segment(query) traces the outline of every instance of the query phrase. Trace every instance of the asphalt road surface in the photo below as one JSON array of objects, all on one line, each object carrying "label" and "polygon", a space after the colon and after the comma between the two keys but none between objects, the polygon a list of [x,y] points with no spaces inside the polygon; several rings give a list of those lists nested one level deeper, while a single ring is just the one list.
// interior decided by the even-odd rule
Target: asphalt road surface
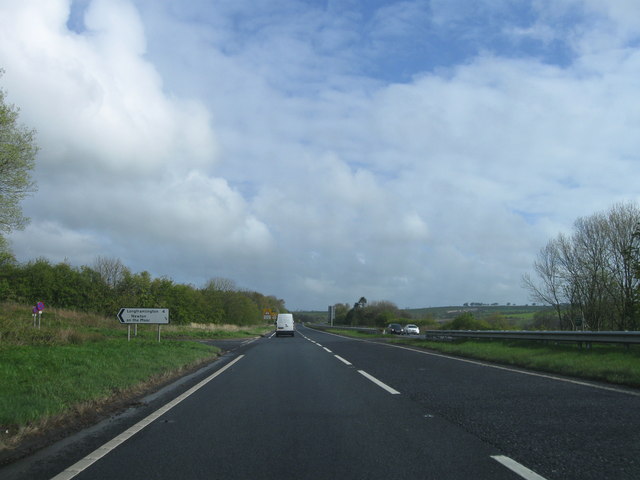
[{"label": "asphalt road surface", "polygon": [[546,376],[380,343],[349,339],[299,326],[295,337],[268,337],[238,346],[200,374],[184,380],[178,387],[161,392],[126,414],[88,432],[78,435],[0,472],[0,478],[113,479],[449,479],[541,480],[640,479],[640,392]]}]

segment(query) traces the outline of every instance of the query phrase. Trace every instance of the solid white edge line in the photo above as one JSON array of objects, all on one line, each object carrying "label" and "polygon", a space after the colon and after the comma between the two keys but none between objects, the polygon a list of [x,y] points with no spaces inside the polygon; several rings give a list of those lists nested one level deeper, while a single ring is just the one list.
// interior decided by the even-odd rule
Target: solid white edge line
[{"label": "solid white edge line", "polygon": [[[476,365],[526,375],[538,377],[592,388],[635,396],[640,396],[640,392],[636,392],[619,388],[600,385],[584,381],[560,377],[550,374],[539,373],[534,371],[523,370],[526,367],[521,367],[522,369],[508,367],[487,363],[477,360],[455,357],[444,354],[430,352],[402,346],[388,344],[388,346],[407,350],[422,354],[445,358]],[[368,342],[367,340],[362,340]]]},{"label": "solid white edge line", "polygon": [[334,354],[335,357],[346,365],[350,366],[353,364],[348,361],[340,356],[336,354]]},{"label": "solid white edge line", "polygon": [[[520,369],[507,367],[466,358],[452,356],[441,353],[437,353],[389,343],[382,343],[369,340],[349,337],[351,340],[412,351],[416,353],[439,357],[490,368],[501,370],[563,382],[592,388],[640,397],[640,392],[633,391],[620,388],[606,386],[584,381],[561,377],[550,374],[539,373],[534,371],[527,371],[524,366]],[[340,335],[329,332],[325,332],[320,330],[315,330],[319,333],[345,338]]]},{"label": "solid white edge line", "polygon": [[70,480],[107,454],[174,407],[232,366],[245,356],[240,354],[240,356],[211,375],[193,387],[142,420],[99,448],[51,479],[52,480]]},{"label": "solid white edge line", "polygon": [[400,394],[400,392],[387,385],[376,378],[372,376],[366,372],[362,370],[358,370],[358,372],[366,378],[368,379],[391,394]]},{"label": "solid white edge line", "polygon": [[491,457],[526,480],[546,480],[545,478],[536,473],[512,459],[506,456],[501,455],[491,456]]}]

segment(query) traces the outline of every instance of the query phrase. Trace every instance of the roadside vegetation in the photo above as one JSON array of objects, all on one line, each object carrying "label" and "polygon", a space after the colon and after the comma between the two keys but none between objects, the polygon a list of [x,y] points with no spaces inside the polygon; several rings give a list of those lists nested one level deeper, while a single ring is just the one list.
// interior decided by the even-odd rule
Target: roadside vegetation
[{"label": "roadside vegetation", "polygon": [[[568,343],[558,344],[519,341],[459,340],[449,342],[427,341],[408,336],[383,335],[389,323],[417,324],[421,332],[444,330],[542,330],[560,329],[556,309],[552,306],[530,305],[524,306],[487,304],[475,302],[459,306],[399,310],[392,302],[368,302],[362,298],[352,306],[345,304],[335,306],[334,326],[329,331],[357,338],[381,339],[450,354],[545,372],[606,382],[640,388],[640,349],[636,347],[594,345],[592,349],[580,349],[577,345]],[[297,312],[296,317],[310,323],[324,324],[326,330],[327,312]],[[362,331],[355,331],[353,327],[364,327]]]},{"label": "roadside vegetation", "polygon": [[191,323],[253,325],[262,321],[262,311],[267,308],[279,312],[286,312],[284,301],[275,297],[238,288],[232,279],[212,278],[202,287],[177,283],[166,277],[154,278],[147,272],[134,273],[118,259],[98,257],[91,266],[74,267],[67,263],[54,264],[42,258],[20,264],[12,256],[5,256],[4,260],[0,257],[0,301],[34,305],[42,301],[46,307],[63,308],[108,316],[115,315],[121,307],[152,308],[165,308],[170,310],[171,322],[178,325]]},{"label": "roadside vegetation", "polygon": [[640,349],[620,346],[594,345],[591,349],[581,349],[575,344],[545,344],[530,342],[483,341],[442,342],[424,341],[410,341],[412,345],[445,353],[477,359],[544,372],[617,384],[640,388]]},{"label": "roadside vegetation", "polygon": [[581,329],[598,331],[605,330],[639,330],[640,323],[640,208],[633,202],[615,204],[609,210],[577,219],[570,234],[561,233],[540,250],[533,266],[535,274],[534,278],[527,274],[523,275],[523,286],[528,289],[533,299],[552,306],[556,315],[548,324],[553,328],[563,330]]},{"label": "roadside vegetation", "polygon": [[537,371],[640,388],[640,348],[634,347],[595,345],[589,349],[581,349],[576,344],[564,343],[555,344],[525,341],[456,340],[451,342],[439,341],[428,341],[415,337],[393,336],[380,333],[367,333],[337,328],[324,330],[356,338],[377,340],[384,339],[393,343],[405,344],[416,347],[447,354],[529,369]]},{"label": "roadside vegetation", "polygon": [[[555,313],[551,307],[539,305],[526,305],[520,306],[473,303],[460,306],[436,307],[413,309],[400,309],[391,301],[365,303],[358,302],[352,308],[347,304],[337,304],[334,326],[359,326],[383,329],[390,323],[398,323],[404,326],[409,323],[418,325],[422,331],[437,329],[509,330],[524,329],[534,330],[543,329],[550,319],[554,318]],[[302,311],[294,313],[297,320],[312,323],[327,323],[328,315],[327,311]],[[347,315],[349,311],[353,311],[352,315]]]},{"label": "roadside vegetation", "polygon": [[220,350],[198,341],[182,341],[186,339],[208,339],[258,336],[274,328],[270,325],[255,325],[251,326],[198,324],[162,326],[161,341],[157,342],[157,325],[138,326],[136,337],[127,340],[127,327],[119,324],[116,318],[61,309],[50,308],[43,313],[40,328],[34,327],[30,306],[7,303],[0,305],[0,425],[0,454],[11,449],[26,437],[36,436],[43,431],[81,420],[94,418],[115,403],[126,403],[145,391],[215,359]]}]

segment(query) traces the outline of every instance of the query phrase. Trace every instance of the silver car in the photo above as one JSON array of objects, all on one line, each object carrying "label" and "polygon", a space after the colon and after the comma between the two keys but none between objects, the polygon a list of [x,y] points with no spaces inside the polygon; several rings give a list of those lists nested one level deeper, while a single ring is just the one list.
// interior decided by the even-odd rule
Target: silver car
[{"label": "silver car", "polygon": [[416,325],[412,324],[409,324],[404,327],[404,333],[407,334],[414,334],[418,335],[420,334],[419,327]]}]

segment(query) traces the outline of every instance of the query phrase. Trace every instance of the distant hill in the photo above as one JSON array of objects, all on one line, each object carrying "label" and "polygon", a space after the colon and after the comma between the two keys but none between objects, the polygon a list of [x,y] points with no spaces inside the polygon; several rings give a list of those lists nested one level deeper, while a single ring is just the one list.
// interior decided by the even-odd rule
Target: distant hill
[{"label": "distant hill", "polygon": [[535,305],[525,305],[521,306],[515,305],[482,305],[472,304],[474,305],[418,308],[405,310],[417,319],[424,318],[431,316],[438,321],[447,321],[453,319],[462,313],[469,312],[479,319],[496,314],[500,314],[508,318],[526,320],[531,320],[535,313],[549,309],[549,306]]}]

